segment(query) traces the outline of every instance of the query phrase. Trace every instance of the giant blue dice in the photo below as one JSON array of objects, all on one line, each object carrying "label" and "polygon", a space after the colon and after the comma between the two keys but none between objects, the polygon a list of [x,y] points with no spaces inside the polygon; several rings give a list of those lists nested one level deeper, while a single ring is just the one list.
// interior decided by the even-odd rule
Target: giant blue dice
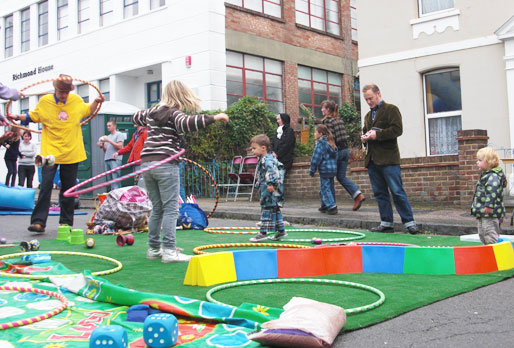
[{"label": "giant blue dice", "polygon": [[127,333],[121,326],[117,325],[105,325],[97,328],[93,330],[90,337],[89,346],[91,348],[102,348],[106,347],[111,348],[124,348],[128,347],[128,337]]},{"label": "giant blue dice", "polygon": [[171,346],[175,345],[178,339],[178,332],[179,334],[178,323],[176,317],[168,313],[158,313],[150,315],[145,319],[144,324],[143,338],[148,347],[155,348],[171,347]]}]

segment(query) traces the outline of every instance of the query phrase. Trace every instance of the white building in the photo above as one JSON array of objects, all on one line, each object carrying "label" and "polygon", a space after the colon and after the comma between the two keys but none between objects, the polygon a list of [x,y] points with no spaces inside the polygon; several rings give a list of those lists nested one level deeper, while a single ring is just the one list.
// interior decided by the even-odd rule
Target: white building
[{"label": "white building", "polygon": [[[392,1],[359,0],[358,22],[359,40],[359,69],[361,86],[374,82],[380,87],[384,100],[399,107],[403,117],[404,132],[399,141],[402,157],[418,157],[456,153],[456,131],[462,129],[487,129],[490,144],[496,148],[514,148],[514,0],[483,1],[479,0],[426,0]],[[363,104],[363,115],[370,109]]]}]

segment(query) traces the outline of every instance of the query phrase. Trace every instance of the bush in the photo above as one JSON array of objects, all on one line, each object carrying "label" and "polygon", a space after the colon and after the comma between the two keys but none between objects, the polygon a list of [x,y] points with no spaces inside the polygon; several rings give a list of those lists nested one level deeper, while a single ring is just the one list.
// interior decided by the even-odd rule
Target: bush
[{"label": "bush", "polygon": [[339,116],[342,120],[345,126],[346,131],[348,136],[348,148],[362,148],[362,144],[360,138],[362,131],[361,118],[360,114],[356,112],[355,106],[351,103],[346,102],[339,107]]}]

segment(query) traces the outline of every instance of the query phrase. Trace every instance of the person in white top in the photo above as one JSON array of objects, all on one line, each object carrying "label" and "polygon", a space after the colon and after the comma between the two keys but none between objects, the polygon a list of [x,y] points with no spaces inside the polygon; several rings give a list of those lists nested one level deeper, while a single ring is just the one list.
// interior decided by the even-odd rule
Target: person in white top
[{"label": "person in white top", "polygon": [[18,185],[22,187],[24,186],[26,181],[27,188],[33,188],[33,180],[35,172],[35,158],[37,150],[36,145],[31,142],[32,136],[30,131],[24,131],[22,137],[23,141],[19,144],[19,150],[21,157],[18,162],[18,172],[19,180]]}]

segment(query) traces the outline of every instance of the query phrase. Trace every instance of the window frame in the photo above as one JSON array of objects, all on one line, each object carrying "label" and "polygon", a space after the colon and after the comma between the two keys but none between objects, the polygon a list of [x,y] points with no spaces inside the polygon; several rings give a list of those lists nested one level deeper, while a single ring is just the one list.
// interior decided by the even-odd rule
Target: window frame
[{"label": "window frame", "polygon": [[[102,27],[111,24],[113,19],[113,7],[112,0],[99,0],[99,8],[100,26]],[[110,4],[111,9],[105,12],[103,12],[103,8],[106,3]]]},{"label": "window frame", "polygon": [[[245,6],[245,1],[249,1],[247,0],[237,0],[233,1],[227,0],[226,3],[231,4],[231,5],[240,7],[246,10],[258,13],[276,18],[282,18],[283,16],[283,0],[258,0],[261,2],[262,6],[262,11],[256,10],[256,9]],[[267,13],[265,4],[272,4],[269,6],[277,6],[279,9],[280,15],[276,15],[271,13]],[[241,4],[239,4],[240,1]]]},{"label": "window frame", "polygon": [[[12,57],[14,53],[14,17],[12,14],[9,16],[5,17],[5,22],[6,24],[4,32],[5,41],[4,46],[4,56],[5,58]],[[10,25],[8,25],[8,21],[10,18]],[[10,32],[10,35],[7,34]],[[10,41],[10,45],[9,47],[9,43]]]},{"label": "window frame", "polygon": [[428,1],[426,0],[418,0],[418,12],[419,18],[430,16],[444,12],[450,11],[454,9],[455,9],[455,1],[453,0],[453,6],[450,8],[439,10],[425,13],[421,12],[423,11],[423,1]]},{"label": "window frame", "polygon": [[[340,0],[323,0],[323,18],[312,14],[311,5],[311,0],[295,0],[295,23],[298,25],[310,28],[310,29],[322,32],[340,37],[342,34],[342,30],[341,23],[342,25],[341,14],[341,4]],[[332,21],[327,19],[327,9],[326,2],[331,1],[337,3],[337,22]],[[323,23],[324,29],[315,28],[312,24],[312,17],[316,18],[321,19]],[[300,13],[307,16],[309,21],[309,25],[299,23],[297,17],[299,12]],[[297,5],[297,1],[302,1],[307,2],[307,12],[302,11],[298,10]],[[338,31],[339,32],[335,33],[328,31],[328,27],[327,23],[332,23],[337,24]]]},{"label": "window frame", "polygon": [[[87,32],[89,28],[90,20],[90,0],[78,0],[77,3],[77,30],[78,34],[81,34]],[[87,2],[87,7],[83,8],[81,8],[81,4],[83,4],[83,2]],[[81,15],[85,13],[83,12],[86,12],[87,18],[83,19]]]},{"label": "window frame", "polygon": [[[48,17],[48,0],[38,3],[38,46],[40,47],[44,46],[48,44],[48,32],[49,28]],[[46,8],[45,12],[42,12],[42,7],[45,3],[46,4]],[[46,18],[46,20],[43,24],[43,18]]]},{"label": "window frame", "polygon": [[[125,19],[133,17],[138,15],[139,13],[139,0],[123,0],[123,18]],[[128,12],[132,12],[133,13],[128,13]]]},{"label": "window frame", "polygon": [[[256,98],[267,105],[269,104],[267,102],[279,103],[281,107],[279,112],[284,112],[285,108],[284,95],[284,79],[285,75],[284,68],[284,62],[282,61],[265,57],[234,51],[227,51],[227,54],[232,53],[238,54],[242,55],[242,67],[234,65],[229,65],[227,62],[226,68],[239,69],[241,70],[243,94],[241,95],[237,94],[229,93],[227,87],[227,96],[236,97],[240,99],[247,96],[247,81],[246,72],[258,73],[262,74],[262,80],[263,98],[259,97],[251,96]],[[267,98],[267,91],[266,76],[267,74],[280,77],[281,83],[280,89],[282,100]],[[263,67],[262,71],[245,67],[245,61],[247,56],[256,57],[262,59]],[[281,67],[281,74],[266,71],[266,60],[268,60],[280,63]],[[229,82],[229,80],[227,76],[227,86]],[[228,99],[227,102],[228,105]]]},{"label": "window frame", "polygon": [[458,153],[438,154],[431,154],[430,147],[430,130],[429,121],[432,119],[444,118],[451,117],[460,116],[461,122],[461,129],[462,127],[462,94],[461,97],[461,109],[452,111],[436,112],[428,113],[427,95],[426,84],[426,76],[429,75],[441,74],[442,73],[454,71],[459,71],[459,81],[460,79],[460,67],[453,67],[449,68],[445,68],[428,71],[422,74],[423,92],[424,113],[425,123],[425,136],[426,150],[427,156],[437,156],[454,155]]},{"label": "window frame", "polygon": [[[105,101],[110,101],[110,78],[106,78],[98,81],[98,86],[101,92],[104,97]],[[107,86],[107,90],[103,88]]]},{"label": "window frame", "polygon": [[166,0],[150,0],[150,10],[153,10],[162,7],[166,5]]},{"label": "window frame", "polygon": [[[160,102],[162,93],[162,80],[158,80],[160,81],[155,81],[149,82],[146,84],[147,90],[147,96],[146,100],[147,108],[151,107],[155,104]],[[158,99],[154,100],[150,99],[151,95],[151,89],[153,86],[157,86],[157,93]]]},{"label": "window frame", "polygon": [[[350,13],[351,31],[351,35],[352,41],[358,42],[357,18],[357,0],[350,0]],[[355,16],[352,15],[355,14]]]},{"label": "window frame", "polygon": [[[335,104],[341,105],[343,96],[343,74],[336,72],[326,70],[302,65],[298,65],[298,71],[301,67],[310,69],[310,73],[311,77],[310,80],[305,79],[300,77],[300,74],[297,75],[298,85],[298,95],[300,98],[300,90],[299,81],[309,81],[310,85],[311,103],[307,104],[299,101],[299,105],[301,104],[310,109],[316,119],[315,109],[321,109],[321,104],[315,104],[315,95],[321,95],[314,92],[314,83],[326,85],[326,94],[324,100],[333,99],[333,98],[330,94],[329,86],[339,87],[339,99]],[[314,80],[314,75],[313,73],[314,69],[326,73],[326,83],[320,81]],[[340,85],[336,85],[329,82],[329,73],[337,74],[339,77]],[[300,108],[299,117],[305,117]]]},{"label": "window frame", "polygon": [[[57,18],[56,16],[57,24],[57,40],[60,41],[65,39],[68,33],[69,29],[70,28],[68,23],[69,19],[69,13],[68,15],[69,5],[69,1],[67,0],[57,0],[56,4],[57,6]],[[64,9],[65,7],[66,9],[66,15],[62,16],[60,12]],[[60,6],[59,3],[63,3]]]},{"label": "window frame", "polygon": [[[30,50],[30,8],[26,8],[20,11],[20,52],[26,52]],[[26,38],[24,41],[24,33]]]}]

